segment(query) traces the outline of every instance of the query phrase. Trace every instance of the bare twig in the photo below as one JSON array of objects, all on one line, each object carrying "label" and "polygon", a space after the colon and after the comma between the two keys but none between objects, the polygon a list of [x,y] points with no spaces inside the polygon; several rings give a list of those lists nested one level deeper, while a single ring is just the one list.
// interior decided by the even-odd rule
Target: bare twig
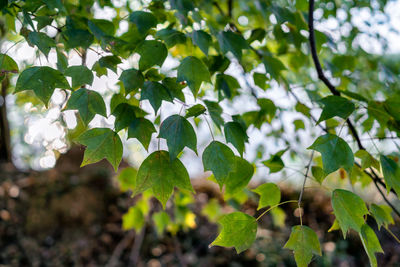
[{"label": "bare twig", "polygon": [[302,216],[301,203],[304,191],[307,178],[312,162],[314,155],[314,150],[313,150],[308,163],[306,167],[306,171],[304,175],[303,185],[302,186],[299,197],[298,203],[298,207],[300,214],[300,224],[303,225]]}]

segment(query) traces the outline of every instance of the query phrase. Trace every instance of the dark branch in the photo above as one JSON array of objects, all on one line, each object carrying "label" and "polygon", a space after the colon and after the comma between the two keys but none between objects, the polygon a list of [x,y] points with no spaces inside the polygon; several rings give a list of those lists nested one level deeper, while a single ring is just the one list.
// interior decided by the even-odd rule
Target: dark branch
[{"label": "dark branch", "polygon": [[[316,49],[316,45],[314,27],[314,8],[315,0],[309,0],[309,14],[308,18],[309,34],[309,40],[311,51],[312,58],[317,72],[318,73],[318,77],[328,88],[333,95],[340,96],[340,92],[336,88],[328,79],[323,72],[318,56]],[[386,186],[372,168],[370,168],[371,173],[364,171],[374,182],[375,186],[387,204],[392,207],[396,214],[400,217],[400,212],[395,209],[395,208],[389,201],[379,187],[378,183],[384,186]],[[359,136],[355,128],[350,119],[346,119],[349,129],[353,136],[356,141],[359,148],[365,150],[364,146],[362,144]],[[393,190],[392,192],[397,195]]]}]

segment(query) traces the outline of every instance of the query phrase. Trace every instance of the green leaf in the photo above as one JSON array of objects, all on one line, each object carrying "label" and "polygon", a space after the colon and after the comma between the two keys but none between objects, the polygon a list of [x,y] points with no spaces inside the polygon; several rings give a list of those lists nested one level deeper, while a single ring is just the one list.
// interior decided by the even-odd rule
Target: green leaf
[{"label": "green leaf", "polygon": [[245,146],[245,142],[248,142],[248,137],[246,132],[241,125],[237,122],[231,121],[233,122],[229,122],[224,125],[224,130],[226,141],[226,142],[230,143],[237,149],[241,156],[243,156],[244,146]]},{"label": "green leaf", "polygon": [[180,100],[184,102],[185,102],[185,97],[183,91],[182,93],[182,89],[186,87],[186,85],[182,85],[182,84],[177,82],[177,78],[167,77],[166,78],[162,80],[162,84],[167,88],[170,93],[172,97]]},{"label": "green leaf", "polygon": [[140,100],[145,100],[145,99],[149,100],[149,101],[155,112],[156,114],[161,105],[163,100],[166,101],[172,102],[172,98],[167,88],[166,88],[161,84],[157,82],[147,81],[146,81],[143,86],[141,93],[141,97]]},{"label": "green leaf", "polygon": [[268,88],[268,84],[267,83],[268,79],[266,75],[267,74],[255,72],[254,71],[253,76],[254,84],[261,88],[261,89],[266,90]]},{"label": "green leaf", "polygon": [[217,74],[216,79],[215,88],[217,89],[218,93],[218,99],[221,100],[224,98],[232,99],[233,97],[237,95],[237,89],[241,87],[240,86],[237,80],[233,77],[229,75],[221,74]]},{"label": "green leaf", "polygon": [[386,156],[382,155],[380,157],[381,166],[384,177],[385,182],[388,195],[392,187],[396,192],[398,194],[400,194],[400,169],[396,162],[392,159]]},{"label": "green leaf", "polygon": [[176,9],[177,10],[181,13],[186,14],[190,11],[194,10],[195,8],[194,4],[192,0],[169,0],[169,1],[171,5],[172,9]]},{"label": "green leaf", "polygon": [[152,122],[144,118],[135,118],[130,124],[128,130],[128,138],[134,138],[138,139],[146,150],[147,150],[151,140],[152,133],[156,132],[156,130]]},{"label": "green leaf", "polygon": [[55,41],[44,33],[34,31],[36,32],[30,32],[28,36],[29,42],[37,46],[40,51],[47,57],[51,49],[52,48],[56,46],[56,45]]},{"label": "green leaf", "polygon": [[391,217],[392,208],[386,205],[381,205],[371,204],[370,211],[372,215],[375,219],[377,223],[379,231],[382,225],[386,228],[388,228],[388,225],[393,224],[394,224],[394,220],[392,216]]},{"label": "green leaf", "polygon": [[305,129],[305,125],[303,120],[297,119],[298,120],[294,120],[293,123],[295,127],[295,131],[297,131],[301,129]]},{"label": "green leaf", "polygon": [[280,78],[282,70],[286,70],[286,68],[282,62],[278,59],[272,56],[263,55],[263,63],[265,67],[266,71],[266,73],[269,73],[272,79],[278,80]]},{"label": "green leaf", "polygon": [[103,19],[92,19],[88,21],[88,26],[90,30],[93,34],[98,40],[103,40],[101,39],[109,36],[113,36],[115,33],[115,29],[114,24],[110,21]]},{"label": "green leaf", "polygon": [[56,88],[65,89],[70,89],[69,85],[63,74],[59,71],[46,66],[42,67],[35,66],[24,70],[19,76],[16,85],[15,89],[15,93],[27,90],[33,90],[36,96],[47,106],[50,99],[53,93]]},{"label": "green leaf", "polygon": [[219,104],[216,102],[205,100],[204,101],[204,102],[207,108],[208,112],[211,117],[212,120],[219,129],[220,129],[221,126],[224,125],[224,121],[221,115],[223,111]]},{"label": "green leaf", "polygon": [[171,220],[168,214],[164,211],[161,211],[154,213],[152,217],[154,222],[155,227],[158,235],[161,236],[169,224],[170,224]]},{"label": "green leaf", "polygon": [[284,248],[290,249],[294,251],[294,255],[296,263],[298,267],[307,267],[310,262],[311,262],[313,254],[317,255],[321,255],[320,243],[316,234],[312,229],[308,227],[303,225],[303,226],[298,225],[293,227],[292,226],[292,231],[288,241],[284,246]]},{"label": "green leaf", "polygon": [[240,212],[235,212],[222,216],[218,222],[222,228],[221,232],[218,236],[210,245],[210,247],[213,246],[234,247],[238,254],[245,250],[251,247],[256,238],[257,228],[257,222],[255,218],[244,213]]},{"label": "green leaf", "polygon": [[198,46],[203,53],[207,56],[208,56],[208,50],[212,43],[212,39],[210,35],[207,33],[201,30],[197,30],[199,31],[193,31],[191,34],[192,39],[194,44]]},{"label": "green leaf", "polygon": [[360,159],[361,159],[361,169],[363,170],[367,168],[372,167],[376,169],[379,169],[380,165],[379,161],[377,160],[370,154],[365,150],[361,150],[363,149],[359,150],[353,155],[356,157]]},{"label": "green leaf", "polygon": [[132,122],[134,120],[139,117],[143,117],[148,114],[140,108],[136,106],[128,104],[129,103],[121,103],[113,110],[112,115],[116,116],[115,117],[115,123],[114,121],[115,131],[117,132],[129,126]]},{"label": "green leaf", "polygon": [[98,63],[101,68],[107,68],[111,70],[115,73],[117,73],[117,65],[121,63],[122,63],[119,57],[114,55],[110,56],[105,56],[99,59]]},{"label": "green leaf", "polygon": [[136,187],[133,193],[135,195],[145,191],[145,190],[152,189],[154,195],[162,204],[165,210],[166,203],[172,194],[174,187],[176,187],[194,192],[190,182],[190,178],[184,165],[176,157],[172,162],[170,159],[169,152],[160,150],[162,151],[156,151],[149,155],[143,162],[138,171],[136,182]]},{"label": "green leaf", "polygon": [[178,68],[177,81],[180,82],[186,81],[194,96],[196,97],[199,91],[202,82],[209,82],[211,83],[209,70],[203,62],[199,59],[193,56],[189,56],[182,60]]},{"label": "green leaf", "polygon": [[68,29],[62,32],[62,33],[66,40],[65,39],[66,47],[69,48],[73,48],[82,47],[82,48],[86,49],[91,46],[94,40],[94,37],[88,30],[71,28],[70,29],[66,28]]},{"label": "green leaf", "polygon": [[103,67],[100,66],[99,62],[97,62],[92,66],[92,70],[96,72],[96,76],[99,77],[104,76],[102,75],[107,75],[107,68]]},{"label": "green leaf", "polygon": [[197,155],[197,139],[196,134],[192,126],[188,120],[183,117],[179,115],[172,115],[165,119],[162,123],[160,129],[159,138],[163,138],[166,139],[171,160],[175,159],[182,150],[186,147],[191,148]]},{"label": "green leaf", "polygon": [[82,167],[89,164],[97,162],[105,158],[113,165],[115,171],[117,171],[119,165],[122,159],[123,146],[120,138],[117,133],[108,128],[94,128],[85,132],[77,138],[77,142],[87,147],[86,148],[81,166]]},{"label": "green leaf", "polygon": [[46,16],[37,16],[33,19],[38,22],[37,25],[37,30],[39,31],[45,27],[49,25],[51,25],[51,24],[53,20],[53,18]]},{"label": "green leaf", "polygon": [[146,70],[155,65],[162,66],[168,54],[168,51],[166,47],[162,42],[154,40],[146,40],[142,42],[141,42],[136,49],[136,52],[140,55],[139,66],[139,70],[143,71]]},{"label": "green leaf", "polygon": [[140,207],[134,206],[129,208],[128,212],[123,215],[122,218],[122,229],[125,230],[129,230],[134,229],[138,232],[145,224],[145,218],[143,213]]},{"label": "green leaf", "polygon": [[341,138],[333,134],[327,134],[317,138],[317,140],[307,149],[312,149],[320,152],[322,156],[323,168],[326,174],[329,174],[337,170],[342,167],[350,174],[354,163],[354,156],[351,149],[347,143]]},{"label": "green leaf", "polygon": [[233,171],[230,172],[227,179],[225,181],[225,194],[228,195],[233,195],[236,193],[241,191],[241,190],[247,186],[252,177],[254,173],[254,168],[252,164],[251,164],[246,160],[240,157],[235,156],[235,165]]},{"label": "green leaf", "polygon": [[100,94],[95,91],[83,88],[79,89],[79,90],[72,92],[71,96],[68,101],[67,105],[65,109],[68,110],[78,110],[80,116],[85,124],[88,125],[93,118],[98,114],[102,116],[107,117],[105,104],[103,98]]},{"label": "green leaf", "polygon": [[94,73],[85,66],[79,65],[77,66],[71,66],[66,69],[64,73],[65,76],[71,77],[72,81],[72,89],[76,89],[80,87],[85,84],[92,85],[93,79],[94,79],[93,74]]},{"label": "green leaf", "polygon": [[383,253],[380,243],[374,231],[366,224],[364,224],[361,229],[360,236],[362,243],[367,254],[370,262],[371,267],[376,267],[378,266],[377,261],[375,254],[376,253]]},{"label": "green leaf", "polygon": [[147,32],[152,28],[156,27],[157,25],[157,19],[153,14],[149,12],[139,11],[133,11],[129,16],[129,21],[135,24],[138,30],[141,35],[146,35]]},{"label": "green leaf", "polygon": [[12,58],[5,54],[0,54],[0,77],[8,73],[18,73],[19,69],[17,64]]},{"label": "green leaf", "polygon": [[140,71],[133,68],[125,70],[121,73],[121,74],[119,78],[123,83],[125,89],[125,93],[128,94],[133,91],[135,91],[142,87],[144,83],[144,77],[141,71]]},{"label": "green leaf", "polygon": [[266,34],[266,31],[264,29],[260,28],[255,28],[257,29],[252,30],[250,37],[247,40],[248,43],[250,44],[255,41],[258,40],[256,41],[262,42]]},{"label": "green leaf", "polygon": [[276,184],[272,183],[264,183],[253,190],[251,190],[259,195],[260,195],[259,205],[258,206],[258,210],[269,206],[271,207],[276,205],[280,203],[281,197],[281,193],[279,188]]},{"label": "green leaf", "polygon": [[364,215],[369,213],[367,208],[363,200],[357,195],[349,191],[341,189],[335,189],[332,194],[332,205],[334,214],[342,231],[345,239],[347,232],[350,228],[360,233],[362,225],[365,223]]},{"label": "green leaf", "polygon": [[199,104],[196,104],[188,109],[186,113],[185,118],[196,117],[205,113],[206,109],[203,105]]},{"label": "green leaf", "polygon": [[165,42],[168,48],[172,48],[174,46],[178,44],[185,44],[187,39],[185,34],[179,31],[172,29],[166,28],[168,29],[163,29],[157,32],[155,36],[157,38],[159,38]]},{"label": "green leaf", "polygon": [[126,192],[124,191],[132,190],[135,188],[136,180],[137,170],[131,167],[126,167],[128,168],[124,168],[119,174],[117,178],[121,191]]},{"label": "green leaf", "polygon": [[325,179],[327,175],[323,169],[321,167],[317,166],[312,166],[311,168],[311,172],[313,176],[317,181],[320,184],[322,184],[323,180]]},{"label": "green leaf", "polygon": [[346,120],[355,109],[355,107],[354,103],[343,97],[332,95],[334,96],[329,96],[319,100],[324,106],[323,110],[320,117],[317,122],[317,124],[325,120],[332,118],[336,116],[340,117]]},{"label": "green leaf", "polygon": [[262,162],[265,166],[269,168],[270,172],[271,173],[275,173],[280,171],[285,167],[284,163],[281,158],[280,156],[276,155],[272,155],[271,158]]},{"label": "green leaf", "polygon": [[218,141],[212,141],[206,148],[203,153],[202,158],[203,164],[205,171],[209,170],[212,171],[220,187],[224,184],[230,172],[234,170],[235,166],[235,158],[234,154],[230,148],[224,144]]},{"label": "green leaf", "polygon": [[246,41],[243,37],[242,35],[229,31],[222,31],[218,34],[217,38],[221,49],[224,54],[228,52],[230,52],[239,60],[241,60],[242,56],[242,50],[244,49],[248,49],[249,47],[248,43]]}]

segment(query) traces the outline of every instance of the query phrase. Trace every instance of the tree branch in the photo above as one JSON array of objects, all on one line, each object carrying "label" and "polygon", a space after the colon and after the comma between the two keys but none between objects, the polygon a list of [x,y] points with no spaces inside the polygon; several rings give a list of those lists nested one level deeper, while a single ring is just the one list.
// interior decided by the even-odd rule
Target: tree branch
[{"label": "tree branch", "polygon": [[[309,14],[308,18],[309,34],[309,40],[311,51],[312,58],[319,78],[328,88],[333,95],[340,96],[340,92],[336,88],[328,79],[323,72],[318,56],[316,48],[315,34],[314,29],[314,10],[315,0],[309,0]],[[374,181],[375,186],[387,204],[392,207],[396,214],[400,217],[400,212],[395,209],[395,208],[389,201],[379,187],[377,183],[384,184],[371,167],[370,169],[372,173],[366,172],[370,178]],[[346,119],[349,129],[353,136],[356,141],[359,148],[365,150],[364,146],[362,144],[359,136],[355,128],[350,119]]]}]

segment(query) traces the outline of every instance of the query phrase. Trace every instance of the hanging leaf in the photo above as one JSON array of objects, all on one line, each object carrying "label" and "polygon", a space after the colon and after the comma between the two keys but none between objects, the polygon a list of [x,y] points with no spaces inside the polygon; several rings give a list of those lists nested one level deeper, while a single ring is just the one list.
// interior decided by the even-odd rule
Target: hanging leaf
[{"label": "hanging leaf", "polygon": [[185,97],[183,92],[181,91],[187,86],[177,82],[177,78],[175,78],[167,77],[162,80],[162,84],[167,88],[170,93],[172,97],[180,100],[184,102],[185,102]]},{"label": "hanging leaf", "polygon": [[206,148],[203,153],[202,158],[203,164],[205,171],[209,170],[212,171],[220,187],[222,187],[228,177],[229,173],[234,170],[235,166],[235,158],[234,154],[230,148],[222,143],[218,141],[212,141]]},{"label": "hanging leaf", "polygon": [[127,127],[131,124],[134,119],[141,117],[143,117],[148,114],[140,108],[136,106],[131,105],[127,103],[121,103],[113,110],[112,115],[116,116],[115,117],[115,123],[114,121],[115,131],[118,132]]},{"label": "hanging leaf", "polygon": [[299,225],[292,227],[292,231],[288,241],[287,242],[284,247],[285,248],[293,250],[296,263],[298,267],[307,267],[310,262],[311,262],[313,254],[322,256],[321,255],[320,243],[316,234],[312,229],[308,227],[303,225],[303,226]]},{"label": "hanging leaf", "polygon": [[248,185],[248,184],[252,177],[254,173],[254,168],[252,164],[251,164],[246,160],[240,157],[235,156],[235,165],[233,171],[230,172],[227,179],[225,181],[225,194],[227,195],[231,195],[231,196],[239,192]]},{"label": "hanging leaf", "polygon": [[347,231],[351,228],[359,233],[361,232],[361,227],[365,222],[364,215],[369,213],[367,208],[363,200],[357,195],[349,191],[341,189],[335,189],[332,194],[332,204],[333,210],[339,225],[342,230],[344,237],[346,238]]},{"label": "hanging leaf", "polygon": [[370,262],[371,267],[376,267],[378,266],[377,261],[375,254],[376,253],[383,253],[383,251],[380,244],[378,239],[374,231],[366,224],[364,224],[361,229],[360,236],[362,243],[367,254]]},{"label": "hanging leaf", "polygon": [[157,25],[157,19],[153,14],[149,12],[139,11],[133,11],[129,16],[129,21],[136,25],[136,26],[138,30],[141,35],[146,35],[147,32],[152,28],[156,27]]},{"label": "hanging leaf", "polygon": [[98,62],[100,67],[103,68],[107,68],[111,70],[115,73],[117,73],[117,65],[122,63],[119,57],[114,55],[110,56],[105,56],[100,58]]},{"label": "hanging leaf", "polygon": [[199,104],[196,104],[188,109],[186,114],[185,117],[185,118],[196,117],[201,115],[205,113],[206,109],[203,105]]},{"label": "hanging leaf", "polygon": [[164,211],[161,211],[154,213],[152,217],[158,235],[161,237],[169,224],[170,226],[171,220],[168,214]]},{"label": "hanging leaf", "polygon": [[52,48],[56,46],[56,45],[55,41],[46,34],[41,32],[38,32],[34,31],[36,32],[30,32],[28,38],[30,43],[37,46],[40,51],[47,57],[51,49]]},{"label": "hanging leaf", "polygon": [[347,143],[341,138],[333,134],[327,134],[317,138],[317,140],[307,149],[312,149],[317,151],[321,153],[322,157],[323,164],[323,168],[326,174],[329,174],[337,170],[342,167],[350,174],[354,163],[354,156],[351,149]]},{"label": "hanging leaf", "polygon": [[241,125],[237,122],[231,121],[233,122],[229,122],[224,125],[224,130],[226,141],[226,142],[230,143],[237,149],[241,156],[243,156],[244,146],[245,146],[245,142],[248,142],[248,137],[246,132]]},{"label": "hanging leaf", "polygon": [[317,122],[317,124],[321,122],[334,117],[337,116],[343,119],[347,119],[350,115],[355,109],[355,107],[354,103],[343,97],[332,95],[334,96],[329,96],[319,100],[324,106],[323,110],[320,117]]},{"label": "hanging leaf", "polygon": [[168,51],[166,47],[162,42],[154,40],[146,40],[141,43],[140,43],[136,49],[136,54],[137,52],[140,56],[139,65],[139,70],[143,71],[148,69],[155,65],[162,66],[168,54]]},{"label": "hanging leaf", "polygon": [[210,244],[210,247],[213,246],[234,247],[238,253],[240,253],[248,248],[252,245],[256,238],[257,228],[257,222],[255,218],[244,213],[240,212],[235,212],[223,216],[218,222],[222,228],[220,233],[216,239]]},{"label": "hanging leaf", "polygon": [[128,138],[134,138],[138,139],[146,150],[147,150],[151,140],[152,133],[156,132],[156,130],[152,122],[144,118],[136,118],[129,124],[128,133]]},{"label": "hanging leaf", "polygon": [[121,191],[126,192],[124,191],[132,190],[135,188],[136,180],[137,170],[131,167],[126,167],[128,168],[124,168],[119,174],[117,178]]},{"label": "hanging leaf", "polygon": [[268,79],[266,75],[267,74],[255,72],[253,74],[253,78],[254,84],[261,88],[261,89],[266,90],[268,88],[268,84],[267,83]]},{"label": "hanging leaf", "polygon": [[325,179],[327,175],[323,169],[321,167],[317,166],[312,166],[311,168],[311,172],[313,176],[317,181],[320,184],[322,184],[323,180]]},{"label": "hanging leaf", "polygon": [[102,116],[107,117],[105,104],[103,98],[100,94],[95,91],[83,88],[73,92],[67,103],[65,110],[78,110],[80,116],[85,124],[87,126],[97,113]]},{"label": "hanging leaf", "polygon": [[89,164],[97,162],[105,158],[111,163],[116,172],[122,159],[122,155],[123,149],[122,143],[117,133],[108,128],[94,128],[85,132],[77,138],[77,142],[87,147],[86,148],[81,166],[82,167]]},{"label": "hanging leaf", "polygon": [[193,31],[191,34],[192,39],[194,44],[198,46],[203,53],[207,56],[208,56],[208,50],[212,43],[212,37],[207,33],[201,30],[197,30],[199,31]]},{"label": "hanging leaf", "polygon": [[259,204],[257,210],[270,206],[271,207],[276,205],[280,203],[281,197],[281,193],[279,188],[276,184],[272,183],[265,183],[252,190],[252,191],[256,193],[260,196]]},{"label": "hanging leaf", "polygon": [[392,188],[397,192],[395,193],[400,194],[400,169],[396,162],[387,156],[381,155],[380,158],[381,166],[385,181],[387,192],[388,195],[390,191]]},{"label": "hanging leaf", "polygon": [[186,147],[191,148],[197,155],[197,141],[196,134],[190,122],[183,117],[179,115],[172,115],[163,121],[160,127],[160,131],[159,138],[163,138],[166,139],[171,160],[175,159],[182,150]]},{"label": "hanging leaf", "polygon": [[217,74],[216,79],[215,88],[217,89],[218,93],[218,98],[220,102],[223,98],[233,99],[232,98],[237,95],[237,89],[241,87],[240,86],[237,80],[233,77],[229,75],[223,74]]},{"label": "hanging leaf", "polygon": [[154,195],[162,204],[164,209],[168,200],[173,192],[173,188],[176,187],[194,192],[190,182],[190,178],[184,165],[176,157],[172,162],[170,159],[170,154],[166,151],[155,151],[144,160],[138,171],[136,182],[136,187],[133,194],[136,195],[145,191],[151,188]]},{"label": "hanging leaf", "polygon": [[19,76],[16,85],[15,89],[15,93],[21,92],[27,90],[33,90],[36,96],[47,106],[50,99],[53,93],[56,88],[65,89],[69,89],[69,85],[63,74],[59,71],[46,66],[42,67],[31,67],[23,71]]},{"label": "hanging leaf", "polygon": [[145,99],[149,100],[149,101],[155,112],[156,114],[161,105],[163,100],[166,101],[172,102],[172,98],[168,90],[161,84],[157,82],[146,81],[143,86],[141,93],[141,97],[140,100],[145,100]]},{"label": "hanging leaf", "polygon": [[216,102],[205,100],[204,101],[204,102],[207,108],[208,112],[211,117],[212,120],[218,128],[219,130],[221,126],[224,125],[224,121],[222,117],[221,116],[223,111],[219,104]]},{"label": "hanging leaf", "polygon": [[1,77],[8,73],[18,73],[19,69],[17,64],[12,58],[5,54],[0,54],[0,79],[1,81]]},{"label": "hanging leaf", "polygon": [[119,78],[123,83],[125,89],[125,93],[128,94],[132,92],[137,90],[143,86],[144,82],[144,77],[141,71],[140,71],[133,68],[125,70],[121,73],[121,74]]},{"label": "hanging leaf", "polygon": [[124,230],[128,230],[135,229],[136,231],[140,231],[141,229],[145,224],[145,218],[140,208],[136,206],[134,206],[129,208],[128,212],[123,215],[122,218],[122,229]]},{"label": "hanging leaf", "polygon": [[196,97],[199,91],[202,82],[209,82],[211,83],[209,70],[203,62],[199,59],[193,56],[189,56],[182,60],[178,68],[177,81],[182,82],[186,81],[194,96]]},{"label": "hanging leaf", "polygon": [[79,65],[77,66],[71,66],[66,69],[64,73],[65,76],[71,77],[72,81],[72,89],[76,89],[86,84],[88,85],[92,85],[93,79],[94,79],[93,74],[94,73],[85,66]]},{"label": "hanging leaf", "polygon": [[385,205],[381,205],[371,204],[370,210],[371,214],[377,222],[378,227],[379,231],[382,225],[386,228],[388,229],[388,225],[393,224],[394,224],[394,220],[392,216],[391,215],[392,210],[389,206]]},{"label": "hanging leaf", "polygon": [[223,53],[231,52],[238,60],[241,60],[242,56],[242,51],[243,49],[247,49],[249,48],[248,44],[242,35],[229,31],[223,32],[225,31],[221,31],[217,36],[220,47]]},{"label": "hanging leaf", "polygon": [[365,150],[361,150],[363,149],[359,150],[353,155],[356,157],[360,159],[361,159],[361,169],[363,170],[367,168],[372,167],[376,169],[378,169],[380,168],[380,164],[378,160],[377,160],[370,154]]},{"label": "hanging leaf", "polygon": [[187,39],[185,34],[179,31],[167,28],[168,29],[163,29],[157,32],[155,36],[155,37],[160,39],[164,41],[168,48],[172,48],[174,46],[178,44],[185,44]]}]

